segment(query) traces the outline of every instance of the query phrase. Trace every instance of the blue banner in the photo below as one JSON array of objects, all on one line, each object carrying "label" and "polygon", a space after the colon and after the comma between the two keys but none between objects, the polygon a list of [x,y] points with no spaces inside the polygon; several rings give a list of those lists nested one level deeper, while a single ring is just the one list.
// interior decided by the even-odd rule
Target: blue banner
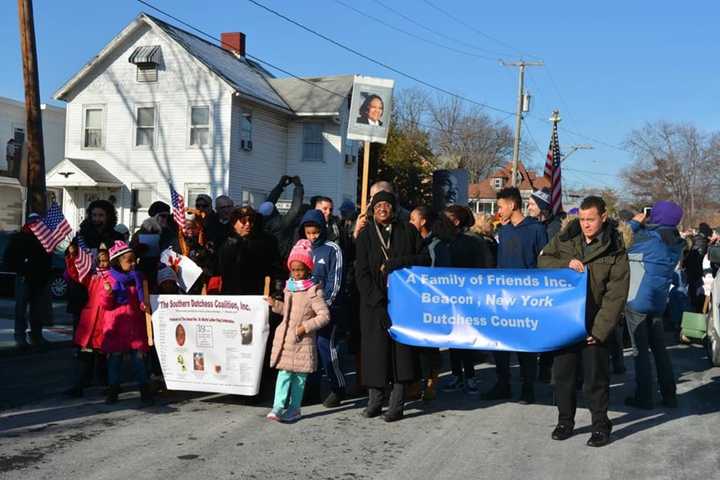
[{"label": "blue banner", "polygon": [[552,351],[586,339],[585,312],[587,275],[568,269],[468,269],[413,267],[392,272],[389,279],[389,313],[392,324],[390,334],[398,342],[412,346],[529,352]]}]

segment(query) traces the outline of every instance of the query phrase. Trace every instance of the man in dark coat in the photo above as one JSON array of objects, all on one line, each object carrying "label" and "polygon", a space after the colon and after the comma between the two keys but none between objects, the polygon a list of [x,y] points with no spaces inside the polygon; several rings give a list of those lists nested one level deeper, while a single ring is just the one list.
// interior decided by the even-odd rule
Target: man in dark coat
[{"label": "man in dark coat", "polygon": [[576,385],[577,371],[581,364],[584,371],[584,395],[591,411],[592,435],[586,444],[595,448],[608,444],[612,426],[607,414],[609,399],[609,353],[607,339],[616,326],[627,299],[630,275],[628,257],[623,240],[614,222],[608,220],[605,202],[599,197],[591,196],[584,199],[580,206],[579,219],[574,220],[548,243],[538,258],[538,267],[543,268],[570,268],[579,272],[588,271],[585,315],[587,336],[583,342],[569,346],[555,354],[552,373],[555,383],[555,396],[559,412],[558,423],[552,434],[553,440],[565,440],[573,434],[577,397]]},{"label": "man in dark coat", "polygon": [[393,194],[386,192],[378,192],[372,198],[370,209],[373,215],[357,239],[356,279],[360,296],[361,347],[364,382],[369,391],[369,403],[363,414],[367,419],[381,414],[384,397],[384,389],[390,381],[393,385],[388,411],[383,416],[388,423],[403,418],[405,385],[416,379],[418,366],[416,355],[411,347],[397,343],[389,336],[388,329],[391,325],[387,309],[388,300],[387,277],[392,270],[411,265],[428,265],[429,257],[422,253],[422,240],[419,234],[409,223],[397,220],[394,215],[396,200]]},{"label": "man in dark coat", "polygon": [[[302,210],[304,190],[300,177],[283,176],[280,181],[272,190],[265,201],[259,207],[258,212],[263,218],[263,227],[265,232],[275,237],[277,241],[281,258],[287,258],[292,247],[296,239],[296,231],[304,213]],[[291,184],[294,185],[293,199],[289,210],[284,215],[280,214],[275,205],[286,187]]]}]

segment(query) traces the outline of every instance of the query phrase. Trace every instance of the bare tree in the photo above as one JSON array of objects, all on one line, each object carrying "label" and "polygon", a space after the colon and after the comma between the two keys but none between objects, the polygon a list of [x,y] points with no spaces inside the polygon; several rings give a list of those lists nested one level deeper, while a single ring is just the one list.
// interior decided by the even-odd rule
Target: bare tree
[{"label": "bare tree", "polygon": [[682,206],[685,212],[686,223],[697,221],[704,211],[715,203],[720,184],[717,172],[719,164],[717,150],[713,150],[720,142],[718,135],[709,136],[690,124],[661,121],[647,124],[642,129],[631,131],[624,144],[633,153],[634,161],[624,172],[624,182],[630,194],[640,201],[651,203],[658,200],[672,200]]}]

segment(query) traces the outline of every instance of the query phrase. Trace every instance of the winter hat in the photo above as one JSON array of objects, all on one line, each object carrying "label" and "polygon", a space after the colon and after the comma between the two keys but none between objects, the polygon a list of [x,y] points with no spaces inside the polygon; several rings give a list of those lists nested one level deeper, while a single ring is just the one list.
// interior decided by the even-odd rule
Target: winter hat
[{"label": "winter hat", "polygon": [[339,209],[340,212],[342,216],[348,216],[355,212],[356,208],[355,204],[350,200],[344,200]]},{"label": "winter hat", "polygon": [[167,281],[171,281],[177,284],[177,276],[175,272],[172,268],[166,266],[158,270],[157,277],[157,284],[159,285]]},{"label": "winter hat", "polygon": [[633,219],[634,215],[635,215],[634,212],[628,209],[623,209],[618,212],[618,216],[620,220],[624,222],[628,222]]},{"label": "winter hat", "polygon": [[123,224],[118,224],[114,227],[114,231],[121,234],[122,235],[127,235],[129,234],[129,230],[127,226]]},{"label": "winter hat", "polygon": [[258,209],[258,213],[264,217],[270,217],[275,209],[275,205],[271,202],[270,201],[266,201],[261,204]]},{"label": "winter hat", "polygon": [[287,265],[289,270],[291,267],[291,262],[298,261],[306,265],[311,272],[314,268],[314,264],[312,254],[312,246],[309,240],[305,239],[300,239],[293,247],[288,258]]},{"label": "winter hat", "polygon": [[371,210],[380,202],[386,202],[390,204],[394,209],[396,206],[396,199],[395,195],[389,192],[383,191],[379,191],[372,197],[370,206]]},{"label": "winter hat", "polygon": [[708,238],[712,236],[712,230],[710,226],[706,223],[700,223],[699,226],[698,230],[700,234]]},{"label": "winter hat", "polygon": [[683,214],[683,209],[675,203],[671,201],[658,201],[653,205],[648,223],[656,225],[675,227],[679,224]]},{"label": "winter hat", "polygon": [[118,258],[124,254],[132,251],[132,250],[127,243],[123,241],[117,240],[109,250],[110,259],[111,261]]},{"label": "winter hat", "polygon": [[154,201],[150,206],[148,210],[148,214],[151,218],[160,213],[170,213],[171,209],[169,205],[161,201]]},{"label": "winter hat", "polygon": [[543,188],[543,189],[535,191],[531,194],[531,196],[538,206],[541,211],[546,211],[550,210],[551,206],[551,199],[550,192],[547,188]]}]

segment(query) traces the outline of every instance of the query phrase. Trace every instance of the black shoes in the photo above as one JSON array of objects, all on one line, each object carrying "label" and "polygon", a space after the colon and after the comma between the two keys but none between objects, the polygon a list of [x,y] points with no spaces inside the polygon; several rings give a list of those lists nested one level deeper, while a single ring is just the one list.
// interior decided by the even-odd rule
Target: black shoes
[{"label": "black shoes", "polygon": [[394,422],[402,419],[404,415],[402,410],[389,410],[384,414],[383,415],[384,421],[388,423]]},{"label": "black shoes", "polygon": [[603,432],[597,431],[593,432],[591,436],[586,443],[589,447],[601,447],[607,445],[610,441],[610,436],[609,432]]},{"label": "black shoes", "polygon": [[525,405],[535,403],[534,385],[530,384],[524,384],[522,387],[521,395],[518,401],[518,403]]},{"label": "black shoes", "polygon": [[380,416],[382,413],[382,407],[383,406],[380,405],[376,406],[369,406],[365,408],[362,412],[362,416],[366,418],[374,418]]},{"label": "black shoes", "polygon": [[105,402],[107,405],[111,405],[117,403],[120,390],[120,385],[110,385],[108,388]]},{"label": "black shoes", "polygon": [[553,431],[551,435],[552,439],[555,440],[561,441],[565,440],[569,438],[573,435],[573,427],[563,424],[558,424]]},{"label": "black shoes", "polygon": [[652,401],[644,400],[639,398],[635,396],[629,396],[631,397],[626,397],[625,401],[625,405],[639,409],[650,410],[654,408]]},{"label": "black shoes", "polygon": [[678,408],[678,401],[676,396],[672,394],[672,396],[663,397],[662,404],[664,407],[671,408]]},{"label": "black shoes", "polygon": [[506,384],[496,383],[492,389],[482,394],[481,397],[482,400],[496,400],[511,399],[512,395],[510,385]]},{"label": "black shoes", "polygon": [[154,393],[152,388],[150,384],[146,384],[141,387],[140,391],[141,397],[141,403],[145,406],[149,406],[154,404]]},{"label": "black shoes", "polygon": [[341,402],[345,397],[345,393],[341,391],[339,392],[331,392],[326,398],[323,402],[323,406],[326,408],[336,408],[340,406]]}]

